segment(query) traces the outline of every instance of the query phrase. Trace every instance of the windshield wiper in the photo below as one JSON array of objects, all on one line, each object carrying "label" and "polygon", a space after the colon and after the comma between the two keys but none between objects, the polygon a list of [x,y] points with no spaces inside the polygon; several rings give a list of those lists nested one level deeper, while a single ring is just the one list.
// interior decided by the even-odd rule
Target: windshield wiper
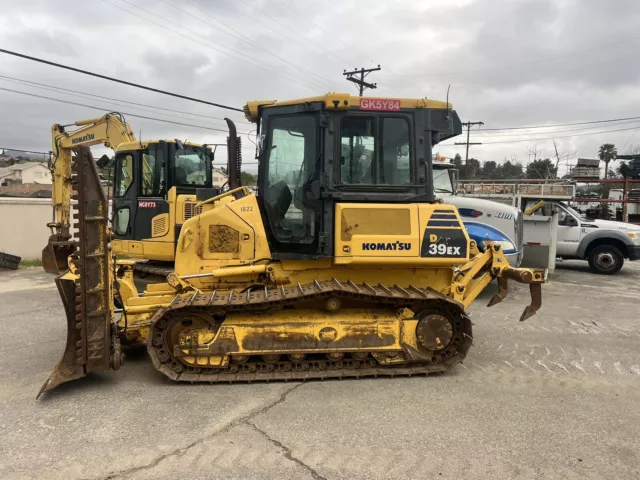
[{"label": "windshield wiper", "polygon": [[453,194],[453,191],[440,188],[434,188],[435,192],[438,193],[444,193]]}]

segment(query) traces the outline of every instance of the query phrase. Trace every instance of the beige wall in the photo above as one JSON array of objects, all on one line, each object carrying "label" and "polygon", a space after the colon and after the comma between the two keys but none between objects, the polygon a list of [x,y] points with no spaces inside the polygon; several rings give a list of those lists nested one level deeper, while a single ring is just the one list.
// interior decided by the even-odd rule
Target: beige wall
[{"label": "beige wall", "polygon": [[30,168],[26,169],[22,171],[22,183],[28,183],[51,184],[52,182],[51,176],[47,167],[43,165],[37,165]]},{"label": "beige wall", "polygon": [[[24,259],[41,259],[42,250],[47,244],[50,234],[50,229],[45,225],[53,220],[53,210],[50,199],[44,198],[26,198],[10,197],[4,198],[0,197],[0,252],[21,256]],[[72,218],[71,234],[76,236],[77,232],[74,226],[75,222]],[[108,215],[111,216],[111,203],[109,203]],[[74,200],[71,205],[76,205]]]},{"label": "beige wall", "polygon": [[41,257],[42,249],[46,246],[49,235],[49,230],[46,224],[52,220],[52,208],[50,199],[20,198],[0,198],[0,251],[11,254],[20,256],[26,259],[36,259]]}]

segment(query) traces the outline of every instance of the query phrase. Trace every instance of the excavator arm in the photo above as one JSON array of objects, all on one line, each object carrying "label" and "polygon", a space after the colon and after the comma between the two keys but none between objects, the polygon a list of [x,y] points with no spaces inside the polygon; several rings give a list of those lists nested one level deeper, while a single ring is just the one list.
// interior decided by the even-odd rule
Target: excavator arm
[{"label": "excavator arm", "polygon": [[52,197],[53,213],[53,221],[47,225],[51,230],[49,241],[42,254],[43,266],[48,273],[59,274],[67,270],[67,259],[76,249],[75,243],[71,241],[71,195],[74,186],[72,176],[72,166],[74,149],[100,144],[113,149],[121,143],[126,142],[136,141],[136,137],[131,128],[121,115],[117,113],[109,113],[101,117],[77,121],[73,124],[79,128],[70,132],[66,132],[66,126],[56,124],[52,125],[52,159],[50,167],[52,171],[53,183]]}]

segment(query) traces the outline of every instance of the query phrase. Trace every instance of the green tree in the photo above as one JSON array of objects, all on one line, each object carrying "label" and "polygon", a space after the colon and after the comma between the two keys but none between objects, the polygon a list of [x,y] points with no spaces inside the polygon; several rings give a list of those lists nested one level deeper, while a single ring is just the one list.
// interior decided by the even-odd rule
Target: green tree
[{"label": "green tree", "polygon": [[482,169],[482,178],[487,179],[496,179],[500,178],[501,174],[500,169],[495,161],[490,160],[483,163]]},{"label": "green tree", "polygon": [[541,159],[535,160],[531,162],[527,165],[526,174],[526,178],[531,179],[544,179],[557,178],[557,168],[549,158]]},{"label": "green tree", "polygon": [[517,162],[512,162],[508,160],[501,166],[502,178],[514,179],[523,177],[523,168],[521,164]]},{"label": "green tree", "polygon": [[609,168],[609,162],[616,159],[617,155],[617,150],[615,145],[607,143],[600,146],[598,154],[598,157],[600,160],[605,162],[605,179],[608,178]]},{"label": "green tree", "polygon": [[257,185],[257,176],[247,172],[242,171],[241,174],[241,182],[243,186],[253,186]]},{"label": "green tree", "polygon": [[455,166],[458,171],[460,172],[462,171],[463,161],[461,155],[457,153],[453,159],[452,162]]},{"label": "green tree", "polygon": [[463,178],[468,179],[474,179],[478,177],[482,169],[480,163],[477,159],[473,158],[469,158],[467,163],[463,167],[461,171],[464,176]]}]

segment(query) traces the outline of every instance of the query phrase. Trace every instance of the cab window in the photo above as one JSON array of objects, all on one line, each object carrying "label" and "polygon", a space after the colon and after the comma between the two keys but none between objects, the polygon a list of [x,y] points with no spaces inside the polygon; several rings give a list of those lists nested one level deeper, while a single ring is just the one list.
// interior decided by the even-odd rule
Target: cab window
[{"label": "cab window", "polygon": [[273,234],[279,242],[288,243],[309,244],[314,242],[316,213],[314,208],[306,204],[305,192],[320,160],[317,152],[316,121],[314,116],[298,115],[292,116],[277,116],[270,120],[266,143],[268,149],[266,153],[268,163],[264,196],[265,206]]},{"label": "cab window", "polygon": [[115,197],[124,197],[130,188],[134,181],[134,162],[133,155],[130,153],[117,155],[116,160],[116,174]]},{"label": "cab window", "polygon": [[165,195],[164,166],[164,162],[162,156],[162,150],[153,145],[142,153],[141,172],[142,181],[140,187],[140,196],[161,197]]},{"label": "cab window", "polygon": [[176,185],[183,186],[188,186],[205,187],[210,184],[211,172],[212,154],[206,149],[185,145],[184,148],[177,149],[176,154],[174,175]]},{"label": "cab window", "polygon": [[340,182],[344,184],[405,185],[411,184],[411,157],[410,128],[408,120],[404,117],[379,116],[375,117],[361,116],[346,116],[341,123]]}]

